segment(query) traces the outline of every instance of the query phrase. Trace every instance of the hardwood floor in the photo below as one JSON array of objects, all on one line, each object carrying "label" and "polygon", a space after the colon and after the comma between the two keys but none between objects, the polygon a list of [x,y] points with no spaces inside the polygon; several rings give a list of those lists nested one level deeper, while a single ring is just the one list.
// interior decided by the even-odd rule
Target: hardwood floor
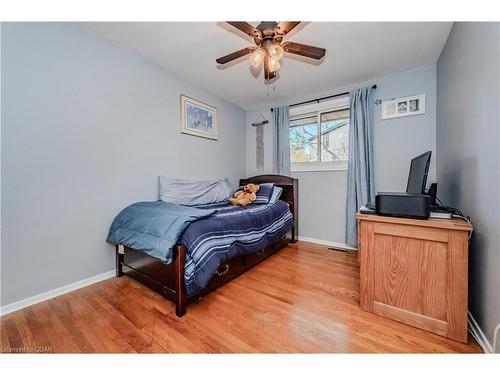
[{"label": "hardwood floor", "polygon": [[188,314],[181,318],[176,317],[173,304],[154,292],[127,277],[110,279],[1,317],[1,348],[5,352],[12,348],[49,347],[51,351],[61,353],[81,352],[116,353],[307,353],[421,353],[482,352],[471,336],[467,345],[362,311],[359,307],[359,268],[356,255],[326,249],[324,246],[302,242],[297,245],[288,247],[256,267],[203,298],[202,302],[188,306]]}]

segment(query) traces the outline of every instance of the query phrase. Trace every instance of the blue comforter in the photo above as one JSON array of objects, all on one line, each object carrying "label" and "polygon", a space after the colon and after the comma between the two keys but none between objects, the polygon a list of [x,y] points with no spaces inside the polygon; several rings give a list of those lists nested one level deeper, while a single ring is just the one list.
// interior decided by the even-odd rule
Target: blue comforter
[{"label": "blue comforter", "polygon": [[[184,244],[187,248],[185,270],[185,286],[187,295],[192,296],[201,292],[208,283],[219,266],[226,261],[236,256],[256,253],[266,246],[276,241],[293,228],[293,217],[286,203],[281,200],[271,204],[252,204],[245,207],[239,207],[223,203],[187,207],[158,201],[160,202],[143,202],[128,207],[117,216],[110,230],[107,241],[144,251],[150,255],[168,263],[172,260],[172,250],[176,243]],[[152,239],[151,235],[159,239]]]},{"label": "blue comforter", "polygon": [[160,201],[154,202],[141,202],[130,205],[120,212],[114,220],[109,231],[107,241],[111,243],[124,245],[128,247],[146,252],[149,255],[168,263],[172,262],[172,252],[180,237],[189,224],[197,220],[213,215],[216,211],[212,209],[201,209]]},{"label": "blue comforter", "polygon": [[208,283],[219,266],[226,261],[236,256],[253,254],[261,250],[266,246],[280,239],[293,227],[293,217],[287,204],[281,200],[271,204],[251,204],[245,207],[232,206],[226,203],[212,205],[196,206],[203,209],[217,209],[217,214],[190,224],[181,237],[180,242],[185,245],[187,249],[185,269],[185,281],[186,293],[190,296],[198,294]]}]

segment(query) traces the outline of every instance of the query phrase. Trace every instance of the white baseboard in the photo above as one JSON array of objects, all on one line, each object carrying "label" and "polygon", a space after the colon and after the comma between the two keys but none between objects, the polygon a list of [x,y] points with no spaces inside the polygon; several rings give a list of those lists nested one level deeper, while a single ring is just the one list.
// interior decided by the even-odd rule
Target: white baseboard
[{"label": "white baseboard", "polygon": [[357,248],[353,247],[350,246],[344,243],[327,241],[323,240],[305,237],[298,236],[298,240],[301,241],[309,242],[327,246],[337,248],[344,250],[352,250],[357,251]]},{"label": "white baseboard", "polygon": [[25,299],[0,307],[0,316],[2,316],[15,311],[47,300],[56,297],[92,284],[105,280],[115,276],[115,270],[109,271],[102,274],[98,275],[82,280],[51,290]]},{"label": "white baseboard", "polygon": [[494,353],[493,349],[491,344],[486,337],[478,324],[470,312],[468,310],[468,329],[471,334],[486,354]]}]

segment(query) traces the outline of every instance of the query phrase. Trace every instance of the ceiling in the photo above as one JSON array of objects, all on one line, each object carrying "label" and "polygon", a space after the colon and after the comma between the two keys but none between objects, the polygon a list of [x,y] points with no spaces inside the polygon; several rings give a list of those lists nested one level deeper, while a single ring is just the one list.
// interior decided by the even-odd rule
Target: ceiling
[{"label": "ceiling", "polygon": [[253,44],[249,37],[223,22],[214,23],[204,22],[102,22],[98,23],[85,23],[86,27],[124,47],[130,48],[174,74],[230,101],[246,109],[258,108],[268,102],[339,88],[385,75],[435,64],[447,39],[452,22],[400,22],[396,23],[382,22],[365,23],[357,22],[305,22],[291,32],[285,39],[326,48],[326,56],[321,63],[287,54],[283,61],[279,79],[273,85],[265,86],[262,69],[253,72],[246,56],[221,68],[217,66],[215,59],[226,54]]}]

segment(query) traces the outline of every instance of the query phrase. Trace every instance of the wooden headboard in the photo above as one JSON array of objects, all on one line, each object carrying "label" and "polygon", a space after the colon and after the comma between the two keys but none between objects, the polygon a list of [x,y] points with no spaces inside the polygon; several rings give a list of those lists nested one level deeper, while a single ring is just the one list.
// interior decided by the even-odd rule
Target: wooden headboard
[{"label": "wooden headboard", "polygon": [[286,176],[269,174],[267,175],[263,175],[255,176],[240,180],[240,186],[251,183],[255,184],[268,183],[273,183],[283,189],[280,199],[288,203],[294,219],[294,227],[292,231],[292,235],[291,242],[293,243],[297,242],[298,230],[298,179],[293,178]]}]

